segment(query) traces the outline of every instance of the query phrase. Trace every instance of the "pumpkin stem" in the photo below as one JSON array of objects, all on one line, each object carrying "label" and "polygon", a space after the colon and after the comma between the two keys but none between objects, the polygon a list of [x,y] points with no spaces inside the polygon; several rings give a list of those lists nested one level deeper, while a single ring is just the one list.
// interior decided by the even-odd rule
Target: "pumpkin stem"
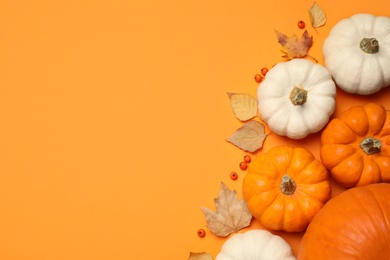
[{"label": "pumpkin stem", "polygon": [[373,137],[367,137],[360,143],[360,147],[365,153],[369,155],[377,153],[379,153],[382,145],[382,143],[380,140],[372,138]]},{"label": "pumpkin stem", "polygon": [[360,46],[361,50],[367,53],[372,54],[377,53],[379,50],[379,45],[378,41],[374,38],[363,38],[360,43]]},{"label": "pumpkin stem", "polygon": [[291,92],[289,97],[291,101],[294,106],[299,105],[303,105],[307,100],[307,91],[302,88],[294,86],[293,90]]},{"label": "pumpkin stem", "polygon": [[289,195],[293,194],[296,188],[296,185],[293,179],[287,174],[283,176],[281,181],[280,184],[280,188],[283,193],[287,195]]}]

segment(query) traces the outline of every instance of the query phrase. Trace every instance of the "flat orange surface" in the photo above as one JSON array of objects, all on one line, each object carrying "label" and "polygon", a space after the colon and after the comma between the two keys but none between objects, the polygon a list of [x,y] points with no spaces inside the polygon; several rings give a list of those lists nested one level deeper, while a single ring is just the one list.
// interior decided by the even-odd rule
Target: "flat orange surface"
[{"label": "flat orange surface", "polygon": [[[241,92],[256,95],[257,84],[252,78],[263,67],[270,67],[284,60],[275,36],[274,28],[288,35],[301,35],[303,31],[297,27],[298,20],[304,20],[314,43],[309,53],[323,63],[321,47],[332,26],[340,20],[361,12],[390,16],[388,1],[338,0],[317,1],[327,14],[327,24],[315,30],[310,25],[308,11],[314,0],[237,1],[171,0],[76,0],[62,1],[34,0],[8,1],[2,0],[0,7],[0,259],[36,260],[163,259],[187,259],[190,252],[207,251],[215,257],[224,241],[208,231],[200,205],[214,209],[213,199],[218,196],[220,182],[237,191],[241,199],[241,183],[245,173],[239,170],[238,165],[245,153],[225,140],[242,124],[233,115],[226,92]],[[390,88],[371,96],[358,96],[337,92],[337,114],[354,104],[364,104],[369,101],[378,102],[389,109]],[[307,147],[319,157],[319,133],[296,142],[270,133],[259,153],[279,144]],[[285,238],[297,252],[302,234],[277,233]],[[199,228],[206,228],[207,236],[200,239],[196,233]],[[228,176],[234,169],[240,177],[234,182]],[[250,228],[262,228],[255,219]],[[334,194],[342,190],[334,184]]]}]

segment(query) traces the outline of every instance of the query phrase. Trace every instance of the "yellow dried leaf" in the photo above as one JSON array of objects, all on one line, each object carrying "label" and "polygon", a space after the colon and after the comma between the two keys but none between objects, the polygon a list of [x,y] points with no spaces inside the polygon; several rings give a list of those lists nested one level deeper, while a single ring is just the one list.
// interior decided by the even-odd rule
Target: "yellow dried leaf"
[{"label": "yellow dried leaf", "polygon": [[313,5],[309,10],[309,14],[312,26],[315,28],[325,25],[327,18],[326,20],[326,16],[323,10],[318,6],[316,2],[315,1]]},{"label": "yellow dried leaf", "polygon": [[227,139],[229,142],[244,150],[244,151],[253,152],[261,148],[266,137],[264,125],[257,121],[251,120],[242,125],[232,136]]},{"label": "yellow dried leaf", "polygon": [[188,260],[211,260],[213,259],[211,255],[207,253],[203,252],[190,252],[190,256],[189,256]]},{"label": "yellow dried leaf", "polygon": [[280,43],[282,47],[282,51],[286,53],[283,57],[286,58],[291,59],[298,58],[302,58],[306,56],[308,52],[308,50],[312,45],[313,41],[313,37],[308,34],[307,30],[306,29],[300,39],[296,35],[290,36],[290,37],[276,30],[275,31],[276,35],[279,43]]},{"label": "yellow dried leaf", "polygon": [[244,93],[227,93],[230,99],[231,106],[234,113],[237,118],[241,121],[246,121],[256,116],[258,111],[257,109],[258,107],[257,99],[248,94]]},{"label": "yellow dried leaf", "polygon": [[252,215],[249,210],[245,201],[246,200],[239,200],[237,194],[235,190],[231,191],[224,183],[221,183],[219,196],[214,201],[216,208],[216,213],[205,207],[201,207],[204,214],[208,223],[207,228],[216,235],[221,237],[225,237],[234,232],[236,232],[245,227],[249,226],[252,218]]}]

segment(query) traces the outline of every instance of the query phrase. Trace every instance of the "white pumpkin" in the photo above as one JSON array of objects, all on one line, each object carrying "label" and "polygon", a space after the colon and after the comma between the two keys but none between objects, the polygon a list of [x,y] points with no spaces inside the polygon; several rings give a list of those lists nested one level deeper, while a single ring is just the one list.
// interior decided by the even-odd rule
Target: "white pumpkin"
[{"label": "white pumpkin", "polygon": [[223,245],[220,253],[217,255],[216,260],[294,260],[296,259],[290,246],[284,239],[265,230],[250,230],[243,233],[236,234],[227,240]]},{"label": "white pumpkin", "polygon": [[324,65],[331,73],[337,85],[346,92],[367,95],[377,92],[390,84],[390,18],[382,16],[376,16],[369,14],[357,14],[349,18],[344,19],[337,23],[331,30],[323,45]]},{"label": "white pumpkin", "polygon": [[274,133],[294,139],[301,139],[312,133],[320,131],[328,122],[335,109],[335,104],[336,86],[330,74],[326,68],[319,64],[314,63],[306,59],[292,59],[290,61],[279,63],[269,70],[265,78],[259,86],[257,91],[259,112],[262,118]]}]

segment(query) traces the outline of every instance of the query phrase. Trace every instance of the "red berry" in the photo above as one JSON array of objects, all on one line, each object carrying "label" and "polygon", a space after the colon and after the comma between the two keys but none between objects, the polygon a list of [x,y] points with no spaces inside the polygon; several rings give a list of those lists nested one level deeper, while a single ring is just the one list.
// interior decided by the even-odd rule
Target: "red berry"
[{"label": "red berry", "polygon": [[244,161],[242,161],[239,165],[240,169],[245,170],[246,170],[248,166],[246,162]]},{"label": "red berry", "polygon": [[232,180],[236,180],[238,178],[238,174],[236,172],[232,172],[230,173],[230,177]]},{"label": "red berry", "polygon": [[268,72],[268,68],[264,67],[261,69],[261,75],[266,76],[267,72]]},{"label": "red berry", "polygon": [[251,156],[250,155],[246,155],[244,156],[244,160],[246,163],[250,163],[251,161]]},{"label": "red berry", "polygon": [[254,77],[255,81],[258,83],[260,83],[262,79],[262,76],[260,74],[256,74]]},{"label": "red berry", "polygon": [[301,20],[299,21],[298,22],[298,28],[302,29],[305,28],[305,22]]},{"label": "red berry", "polygon": [[206,233],[204,229],[200,229],[197,231],[197,235],[202,238],[203,237],[205,237]]}]

